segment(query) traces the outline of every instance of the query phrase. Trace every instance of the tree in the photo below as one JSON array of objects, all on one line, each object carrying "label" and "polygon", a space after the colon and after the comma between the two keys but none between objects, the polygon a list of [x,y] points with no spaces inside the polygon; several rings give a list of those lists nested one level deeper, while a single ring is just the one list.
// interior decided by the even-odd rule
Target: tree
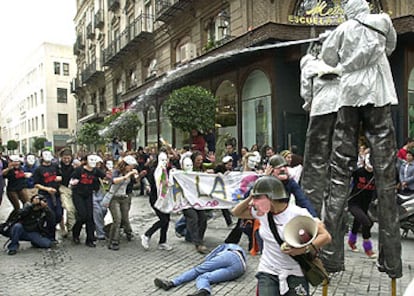
[{"label": "tree", "polygon": [[185,132],[189,132],[193,129],[200,131],[205,131],[210,128],[214,128],[215,118],[216,99],[210,91],[200,86],[186,86],[184,87],[173,91],[164,103],[165,112],[173,127],[181,130]]},{"label": "tree", "polygon": [[47,139],[44,137],[35,137],[33,144],[33,147],[37,150],[35,151],[39,151],[42,150],[45,146],[45,142],[47,142]]},{"label": "tree", "polygon": [[101,144],[105,143],[105,139],[99,134],[100,129],[102,128],[99,124],[93,123],[84,123],[80,129],[77,133],[77,140],[79,144],[84,145]]},{"label": "tree", "polygon": [[105,137],[111,139],[116,137],[123,141],[127,142],[135,139],[139,130],[142,126],[142,122],[140,120],[138,114],[132,110],[128,110],[124,112],[119,112],[107,117],[104,121],[104,125],[107,126],[101,134]]},{"label": "tree", "polygon": [[9,140],[7,143],[7,149],[10,151],[16,150],[18,147],[18,143],[14,140]]}]

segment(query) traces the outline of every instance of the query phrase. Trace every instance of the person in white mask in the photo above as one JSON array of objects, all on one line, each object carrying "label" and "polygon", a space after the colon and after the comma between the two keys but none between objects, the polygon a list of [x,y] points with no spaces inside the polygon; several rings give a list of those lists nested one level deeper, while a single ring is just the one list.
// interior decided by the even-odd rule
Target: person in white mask
[{"label": "person in white mask", "polygon": [[86,224],[86,238],[85,245],[89,247],[96,247],[94,240],[94,236],[95,226],[93,216],[93,192],[99,190],[100,185],[99,178],[105,178],[105,172],[95,167],[98,161],[98,155],[91,154],[83,158],[84,165],[79,166],[75,169],[69,182],[71,186],[73,202],[76,210],[76,221],[72,229],[72,239],[75,244],[80,244],[80,235],[83,224]]},{"label": "person in white mask", "polygon": [[52,152],[48,150],[44,150],[41,154],[41,159],[40,166],[34,171],[33,178],[35,186],[38,190],[38,195],[45,197],[49,208],[54,213],[55,219],[54,223],[50,223],[48,230],[48,236],[52,241],[56,241],[56,225],[62,220],[63,212],[59,189],[59,185],[62,180],[61,174],[59,168],[54,164],[51,163],[54,158]]}]

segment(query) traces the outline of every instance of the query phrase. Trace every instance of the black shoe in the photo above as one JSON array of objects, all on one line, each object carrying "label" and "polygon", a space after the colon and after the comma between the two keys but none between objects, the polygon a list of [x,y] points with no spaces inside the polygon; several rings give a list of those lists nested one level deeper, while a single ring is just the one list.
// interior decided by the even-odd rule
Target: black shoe
[{"label": "black shoe", "polygon": [[196,293],[192,294],[188,294],[187,296],[207,296],[211,295],[210,292],[204,289],[200,289],[202,290],[198,290]]},{"label": "black shoe", "polygon": [[126,237],[128,241],[132,241],[132,238],[135,236],[131,233],[128,233],[127,232]]},{"label": "black shoe", "polygon": [[96,246],[95,242],[91,241],[87,242],[84,244],[88,247],[92,247],[95,248]]},{"label": "black shoe", "polygon": [[80,243],[80,239],[75,237],[73,239],[74,244],[79,245]]},{"label": "black shoe", "polygon": [[17,252],[17,250],[8,250],[7,254],[10,255],[15,255]]},{"label": "black shoe", "polygon": [[174,284],[170,281],[158,278],[155,278],[154,283],[157,287],[161,288],[166,291],[174,287]]},{"label": "black shoe", "polygon": [[119,250],[119,244],[117,243],[111,243],[108,245],[108,249],[116,251]]}]

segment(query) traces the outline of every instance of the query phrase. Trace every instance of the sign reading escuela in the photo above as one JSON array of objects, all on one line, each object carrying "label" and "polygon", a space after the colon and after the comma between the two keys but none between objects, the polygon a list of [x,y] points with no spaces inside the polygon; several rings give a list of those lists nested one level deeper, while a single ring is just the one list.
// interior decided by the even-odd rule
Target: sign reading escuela
[{"label": "sign reading escuela", "polygon": [[[315,26],[335,26],[345,21],[344,11],[341,5],[341,0],[300,0],[297,4],[295,10],[293,14],[288,16],[288,22],[292,24],[308,25]],[[372,12],[377,13],[383,10],[382,9],[379,0],[368,0]]]}]

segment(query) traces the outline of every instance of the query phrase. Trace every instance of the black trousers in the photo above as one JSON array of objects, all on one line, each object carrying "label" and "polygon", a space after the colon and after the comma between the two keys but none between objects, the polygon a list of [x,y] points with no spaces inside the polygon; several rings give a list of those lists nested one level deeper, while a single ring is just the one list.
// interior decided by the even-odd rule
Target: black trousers
[{"label": "black trousers", "polygon": [[152,208],[155,212],[159,219],[159,220],[152,225],[145,233],[146,237],[151,237],[159,228],[160,230],[159,244],[166,243],[167,239],[167,234],[169,226],[170,218],[170,214],[167,214],[160,211],[155,207],[153,202],[151,202],[151,206]]},{"label": "black trousers", "polygon": [[330,184],[324,214],[324,222],[332,237],[332,242],[322,249],[321,256],[328,271],[332,272],[344,270],[344,230],[342,226],[344,219],[344,211],[349,193],[352,170],[352,163],[357,160],[359,131],[361,125],[370,149],[370,160],[373,166],[378,200],[379,234],[379,255],[378,262],[392,279],[402,277],[401,244],[397,206],[395,196],[395,180],[396,148],[394,127],[391,115],[391,106],[375,107],[371,104],[365,106],[355,107],[342,107],[338,112],[334,132],[330,168]]},{"label": "black trousers", "polygon": [[73,194],[73,202],[76,209],[76,221],[72,229],[73,238],[79,238],[80,234],[83,224],[86,224],[86,242],[93,242],[95,227],[93,216],[93,199],[92,194],[87,196],[82,196],[77,194]]}]

